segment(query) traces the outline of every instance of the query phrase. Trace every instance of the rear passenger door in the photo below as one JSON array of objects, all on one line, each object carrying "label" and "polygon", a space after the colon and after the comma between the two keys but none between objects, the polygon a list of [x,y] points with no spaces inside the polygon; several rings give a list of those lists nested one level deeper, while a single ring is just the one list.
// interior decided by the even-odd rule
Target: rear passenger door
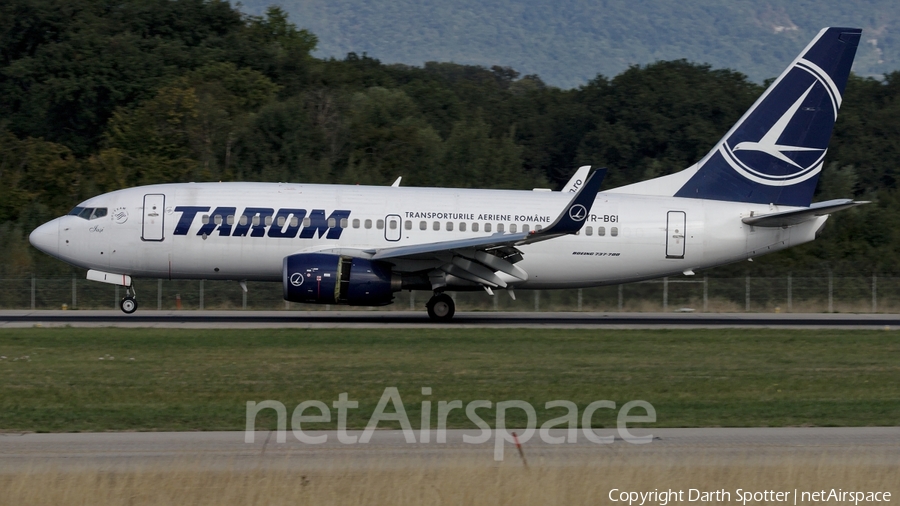
[{"label": "rear passenger door", "polygon": [[685,254],[685,241],[686,213],[682,211],[669,211],[667,215],[666,240],[666,258],[679,259],[683,259]]}]

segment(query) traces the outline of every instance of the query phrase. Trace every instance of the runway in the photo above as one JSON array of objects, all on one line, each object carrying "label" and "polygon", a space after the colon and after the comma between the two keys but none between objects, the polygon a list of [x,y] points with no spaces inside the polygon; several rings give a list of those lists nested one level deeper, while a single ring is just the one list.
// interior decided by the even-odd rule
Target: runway
[{"label": "runway", "polygon": [[[279,442],[277,432],[255,432],[252,443],[245,442],[245,432],[146,432],[35,434],[0,434],[0,473],[16,473],[29,466],[51,467],[55,469],[136,470],[187,463],[209,469],[259,468],[319,469],[336,465],[354,467],[424,464],[438,467],[470,460],[492,465],[522,465],[514,444],[503,443],[503,460],[495,460],[495,437],[481,444],[465,444],[462,435],[478,436],[479,430],[449,430],[445,443],[438,443],[435,431],[429,433],[428,443],[422,443],[420,431],[414,432],[417,443],[407,442],[402,431],[378,430],[368,443],[343,444],[335,431],[308,431],[309,436],[328,436],[325,444],[300,443],[288,427],[284,442]],[[708,464],[737,463],[761,464],[785,458],[815,461],[827,458],[864,459],[867,464],[900,467],[900,427],[861,427],[857,428],[733,428],[657,429],[632,430],[632,435],[653,435],[651,443],[633,444],[620,438],[615,429],[599,429],[595,434],[617,436],[611,444],[591,443],[579,429],[576,443],[549,444],[536,433],[522,445],[524,455],[531,462],[561,465],[590,462],[608,464],[629,459],[660,464],[689,460]],[[358,438],[363,431],[347,431],[349,437]],[[564,430],[552,430],[550,436],[565,436]]]},{"label": "runway", "polygon": [[701,313],[535,312],[459,312],[449,323],[431,323],[424,311],[158,311],[146,310],[130,315],[113,310],[2,310],[0,314],[0,328],[43,326],[106,327],[210,328],[505,328],[770,328],[845,328],[900,329],[900,315],[895,314],[755,313]]}]

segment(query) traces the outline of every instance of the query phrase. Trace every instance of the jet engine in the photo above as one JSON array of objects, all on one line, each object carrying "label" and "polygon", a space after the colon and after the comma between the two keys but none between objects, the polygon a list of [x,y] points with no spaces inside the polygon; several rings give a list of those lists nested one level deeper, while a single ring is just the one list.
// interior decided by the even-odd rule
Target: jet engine
[{"label": "jet engine", "polygon": [[283,298],[291,302],[372,306],[388,305],[393,301],[393,292],[401,290],[401,278],[392,272],[391,265],[387,263],[337,255],[317,253],[302,253],[285,257],[283,264]]}]

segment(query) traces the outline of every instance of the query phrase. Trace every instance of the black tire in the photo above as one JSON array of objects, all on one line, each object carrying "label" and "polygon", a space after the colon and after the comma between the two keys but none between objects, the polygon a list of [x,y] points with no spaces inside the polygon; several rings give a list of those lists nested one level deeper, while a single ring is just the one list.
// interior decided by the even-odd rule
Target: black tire
[{"label": "black tire", "polygon": [[426,306],[430,319],[434,321],[450,321],[453,317],[455,313],[455,304],[452,298],[446,294],[442,293],[434,296],[430,299]]},{"label": "black tire", "polygon": [[137,309],[138,305],[134,297],[130,296],[126,296],[121,300],[120,304],[120,308],[124,313],[129,314],[134,313]]}]

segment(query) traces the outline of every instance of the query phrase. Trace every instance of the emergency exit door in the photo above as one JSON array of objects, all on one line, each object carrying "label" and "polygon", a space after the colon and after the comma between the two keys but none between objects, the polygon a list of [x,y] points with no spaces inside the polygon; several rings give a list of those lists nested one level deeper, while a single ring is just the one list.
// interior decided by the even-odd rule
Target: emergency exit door
[{"label": "emergency exit door", "polygon": [[143,241],[163,241],[164,237],[164,216],[165,196],[161,194],[146,194],[144,197],[143,214],[142,237]]},{"label": "emergency exit door", "polygon": [[666,242],[666,258],[683,259],[685,251],[685,241],[686,235],[685,231],[686,223],[686,213],[682,211],[670,211],[667,213]]},{"label": "emergency exit door", "polygon": [[387,241],[400,241],[402,234],[402,220],[400,216],[395,214],[386,215],[385,222],[384,236]]}]

